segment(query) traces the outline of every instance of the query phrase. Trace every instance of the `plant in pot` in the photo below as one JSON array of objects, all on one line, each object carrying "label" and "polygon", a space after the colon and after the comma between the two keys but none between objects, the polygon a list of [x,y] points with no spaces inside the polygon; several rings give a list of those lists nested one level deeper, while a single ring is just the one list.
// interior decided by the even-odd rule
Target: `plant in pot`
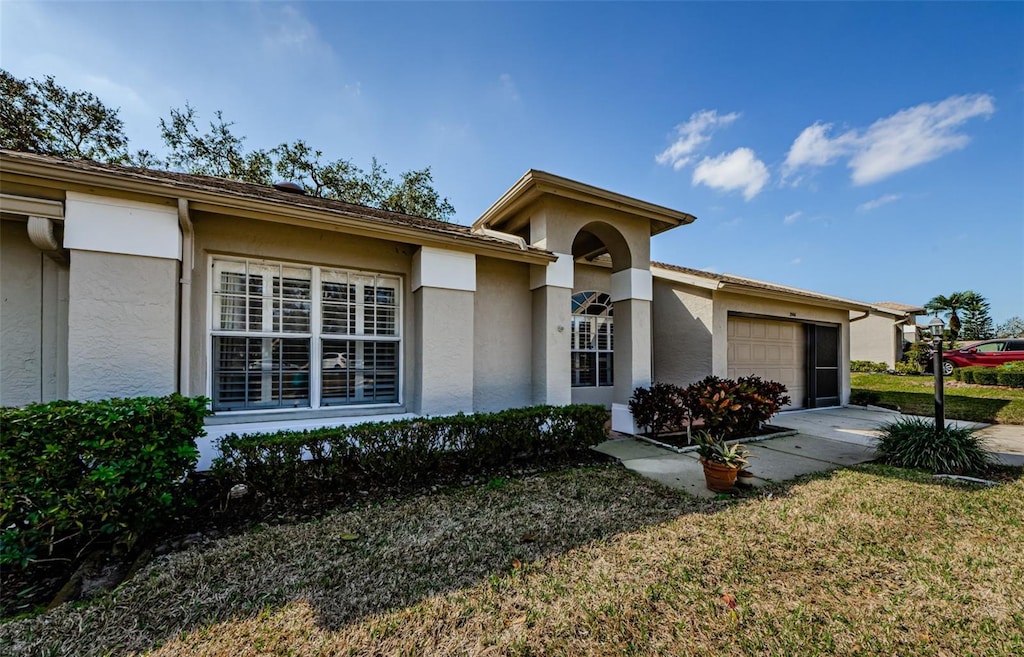
[{"label": "plant in pot", "polygon": [[737,474],[747,462],[750,450],[739,444],[728,444],[724,440],[717,438],[706,432],[697,432],[694,437],[698,445],[698,451],[705,475],[707,487],[711,490],[717,492],[727,492],[735,486]]}]

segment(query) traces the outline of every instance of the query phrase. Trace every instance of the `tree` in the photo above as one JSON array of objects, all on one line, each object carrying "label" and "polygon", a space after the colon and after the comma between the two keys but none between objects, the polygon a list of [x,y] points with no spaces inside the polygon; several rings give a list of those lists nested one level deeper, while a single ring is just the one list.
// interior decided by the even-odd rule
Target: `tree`
[{"label": "tree", "polygon": [[269,153],[261,149],[247,153],[244,149],[244,138],[235,136],[230,129],[233,124],[225,121],[220,110],[215,113],[216,120],[210,122],[208,132],[200,134],[196,122],[196,110],[186,102],[185,108],[181,110],[172,108],[168,119],[160,119],[161,136],[170,151],[166,159],[169,166],[191,174],[227,178],[255,184],[269,185],[273,182],[272,177],[273,162]]},{"label": "tree", "polygon": [[992,338],[995,332],[990,314],[990,304],[983,296],[973,291],[965,291],[963,295],[963,303],[964,315],[961,330],[961,335],[964,340],[982,340]]},{"label": "tree", "polygon": [[929,312],[936,316],[943,313],[946,317],[948,322],[948,328],[951,344],[958,339],[962,324],[958,312],[964,308],[965,301],[963,292],[955,292],[948,296],[939,295],[933,298],[925,304],[924,308]]},{"label": "tree", "polygon": [[998,325],[995,329],[995,336],[1000,338],[1013,337],[1024,337],[1024,319],[1018,316],[1015,316]]},{"label": "tree", "polygon": [[128,142],[117,109],[109,108],[94,94],[83,91],[70,91],[57,83],[52,75],[40,80],[21,81],[5,70],[0,70],[0,89],[4,95],[0,112],[0,147],[70,158],[109,162],[121,162],[126,159]]}]

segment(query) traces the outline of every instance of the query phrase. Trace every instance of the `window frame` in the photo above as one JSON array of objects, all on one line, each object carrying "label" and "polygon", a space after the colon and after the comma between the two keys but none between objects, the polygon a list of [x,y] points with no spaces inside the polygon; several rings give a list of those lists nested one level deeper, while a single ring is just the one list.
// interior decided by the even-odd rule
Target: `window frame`
[{"label": "window frame", "polygon": [[[208,407],[219,415],[262,415],[283,413],[296,414],[331,411],[344,416],[349,409],[398,409],[404,407],[405,351],[406,332],[405,328],[405,274],[382,270],[375,271],[344,266],[215,253],[208,253],[206,260],[206,273],[205,370],[206,381],[205,396],[210,400]],[[264,337],[304,339],[309,341],[309,403],[305,406],[285,406],[223,410],[214,410],[214,341],[219,336],[242,337]],[[310,331],[299,333],[257,331],[249,333],[216,328],[215,314],[217,277],[213,274],[218,261],[286,268],[292,267],[310,270]],[[396,358],[396,401],[324,405],[322,401],[322,375],[323,343],[329,341],[396,342],[398,346]],[[324,270],[344,272],[350,275],[374,277],[383,276],[396,279],[395,336],[362,333],[352,335],[325,333],[322,326],[323,308],[322,274]],[[313,367],[313,363],[320,363],[321,367]]]},{"label": "window frame", "polygon": [[[614,304],[609,293],[593,290],[581,290],[570,295],[570,360],[569,364],[570,372],[570,388],[575,389],[601,389],[614,387]],[[589,299],[607,297],[607,303],[602,303],[607,309],[607,314],[597,315],[575,312],[572,308],[576,295],[595,295]],[[594,370],[594,385],[575,384],[576,376],[576,354],[593,354]],[[576,347],[577,343],[577,325],[576,318],[584,318],[600,320],[593,324],[594,330],[592,334],[593,348],[583,349]],[[602,323],[609,327],[607,338],[611,344],[609,349],[600,349],[600,327]],[[608,381],[602,379],[601,355],[608,354],[611,361]]]}]

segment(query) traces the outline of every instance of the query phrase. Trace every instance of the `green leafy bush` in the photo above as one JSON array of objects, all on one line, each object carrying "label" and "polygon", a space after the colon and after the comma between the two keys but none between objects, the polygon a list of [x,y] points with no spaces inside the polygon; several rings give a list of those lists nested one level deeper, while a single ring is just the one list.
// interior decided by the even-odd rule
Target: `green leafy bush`
[{"label": "green leafy bush", "polygon": [[656,382],[649,388],[637,387],[627,405],[635,421],[640,426],[645,428],[651,437],[656,438],[663,433],[680,430],[686,425],[689,411],[683,403],[683,388],[674,384]]},{"label": "green leafy bush", "polygon": [[935,473],[960,474],[984,471],[993,462],[990,453],[986,450],[982,439],[975,435],[974,429],[946,425],[940,435],[936,435],[934,422],[921,418],[904,418],[883,426],[875,449],[882,462],[901,467],[926,469]]},{"label": "green leafy bush", "polygon": [[1020,361],[1014,361],[1003,364],[999,369],[1003,371],[1024,372],[1024,360]]},{"label": "green leafy bush", "polygon": [[608,410],[599,405],[572,405],[563,407],[539,406],[489,413],[375,422],[306,431],[285,431],[269,434],[231,434],[220,439],[220,454],[213,463],[213,474],[226,486],[244,482],[269,501],[276,497],[287,499],[333,498],[358,486],[386,486],[407,488],[455,482],[466,476],[492,472],[514,465],[536,465],[555,466],[589,454],[589,448],[607,438]]},{"label": "green leafy bush", "polygon": [[851,372],[878,373],[886,373],[889,369],[887,364],[883,362],[875,362],[864,360],[853,360],[850,364]]},{"label": "green leafy bush", "polygon": [[57,553],[74,553],[101,535],[131,543],[179,501],[175,497],[185,476],[194,468],[198,455],[194,438],[203,435],[203,418],[208,414],[206,398],[186,398],[176,394],[160,398],[135,398],[85,402],[63,401],[0,409],[0,541],[0,565],[28,565],[32,560]]},{"label": "green leafy bush", "polygon": [[911,362],[902,362],[896,362],[894,370],[899,374],[910,375],[918,375],[923,373],[923,368],[919,363],[911,361]]},{"label": "green leafy bush", "polygon": [[693,418],[702,418],[704,429],[720,439],[727,440],[749,435],[790,401],[783,384],[772,381],[765,381],[756,376],[742,377],[736,380],[724,379],[712,375],[687,387],[683,392],[683,403]]},{"label": "green leafy bush", "polygon": [[973,383],[983,385],[998,385],[998,372],[996,368],[988,367],[980,367],[974,368],[973,377]]},{"label": "green leafy bush", "polygon": [[1024,371],[1016,371],[1008,369],[1004,369],[1000,368],[997,372],[997,381],[999,385],[1007,386],[1017,388],[1024,388]]},{"label": "green leafy bush", "polygon": [[960,380],[965,383],[974,383],[974,372],[982,368],[974,367],[968,367],[964,368],[959,368],[954,372],[959,372]]}]

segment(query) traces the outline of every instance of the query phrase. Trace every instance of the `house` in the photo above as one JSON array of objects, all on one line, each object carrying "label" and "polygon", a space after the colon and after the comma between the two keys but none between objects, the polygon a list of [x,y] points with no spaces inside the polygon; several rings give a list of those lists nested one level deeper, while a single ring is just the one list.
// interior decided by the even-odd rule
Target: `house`
[{"label": "house", "polygon": [[[600,403],[611,407],[615,430],[634,430],[627,404],[633,390],[656,380],[685,384],[711,374],[728,377],[755,374],[787,383],[794,409],[841,405],[849,399],[850,314],[871,312],[867,304],[735,276],[714,274],[649,260],[652,237],[695,221],[692,215],[539,171],[529,171],[471,226],[454,225],[235,181],[2,151],[0,155],[0,293],[0,404],[179,393],[211,397],[210,434],[313,426],[401,416],[496,410],[534,404]],[[213,448],[204,445],[204,464]]]},{"label": "house", "polygon": [[872,305],[867,314],[851,313],[851,359],[884,363],[890,368],[894,368],[896,363],[902,360],[906,346],[920,340],[915,318],[926,313],[923,307],[893,302],[879,302]]}]

